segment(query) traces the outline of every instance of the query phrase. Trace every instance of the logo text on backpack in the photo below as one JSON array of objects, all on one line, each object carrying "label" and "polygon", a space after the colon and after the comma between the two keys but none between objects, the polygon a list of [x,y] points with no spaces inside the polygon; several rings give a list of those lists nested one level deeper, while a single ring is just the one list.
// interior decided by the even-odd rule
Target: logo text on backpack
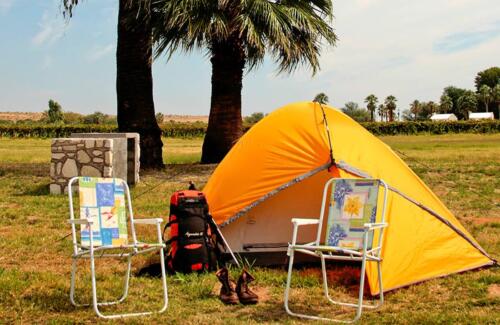
[{"label": "logo text on backpack", "polygon": [[193,236],[199,237],[203,236],[204,233],[202,232],[195,232],[193,233],[187,232],[186,231],[185,236],[189,238],[191,237],[195,237]]}]

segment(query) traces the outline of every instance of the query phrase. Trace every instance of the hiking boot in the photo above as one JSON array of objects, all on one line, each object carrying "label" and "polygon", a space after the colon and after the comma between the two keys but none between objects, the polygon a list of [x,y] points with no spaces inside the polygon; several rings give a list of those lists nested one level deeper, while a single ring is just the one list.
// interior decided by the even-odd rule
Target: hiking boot
[{"label": "hiking boot", "polygon": [[245,305],[250,304],[254,304],[258,303],[258,298],[257,294],[252,291],[247,287],[249,283],[255,280],[253,276],[244,269],[242,273],[238,280],[236,290],[238,297],[240,302]]},{"label": "hiking boot", "polygon": [[225,304],[233,305],[238,304],[238,297],[235,291],[235,286],[234,281],[229,279],[229,273],[226,267],[220,269],[216,272],[216,276],[222,285],[219,296],[220,300]]}]

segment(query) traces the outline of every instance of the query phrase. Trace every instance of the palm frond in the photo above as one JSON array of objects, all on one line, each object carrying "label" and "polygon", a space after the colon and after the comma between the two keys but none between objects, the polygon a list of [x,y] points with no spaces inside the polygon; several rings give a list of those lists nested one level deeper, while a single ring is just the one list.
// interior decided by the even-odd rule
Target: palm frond
[{"label": "palm frond", "polygon": [[314,75],[319,69],[319,58],[323,44],[335,45],[337,38],[331,24],[333,17],[333,6],[331,0],[283,0],[279,1],[259,0],[151,0],[153,28],[153,39],[156,45],[155,50],[156,57],[165,52],[170,58],[172,53],[179,50],[188,51],[197,48],[210,49],[214,42],[232,42],[236,39],[238,44],[242,44],[248,70],[255,68],[262,62],[267,51],[273,57],[278,65],[278,72],[291,72],[301,65],[309,67]]}]

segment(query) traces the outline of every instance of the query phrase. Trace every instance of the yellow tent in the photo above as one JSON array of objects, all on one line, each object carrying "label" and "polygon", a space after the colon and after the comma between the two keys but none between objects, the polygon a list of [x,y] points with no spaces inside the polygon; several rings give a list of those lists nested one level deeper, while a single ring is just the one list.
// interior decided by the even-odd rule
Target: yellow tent
[{"label": "yellow tent", "polygon": [[[330,177],[359,178],[381,178],[390,186],[387,221],[389,225],[383,239],[383,286],[386,291],[417,282],[495,263],[438,198],[408,166],[385,144],[346,115],[337,110],[309,102],[302,102],[289,105],[275,111],[254,126],[242,137],[216,169],[204,189],[207,196],[211,212],[233,250],[241,253],[250,252],[257,253],[284,252],[292,234],[291,218],[296,217],[318,218],[323,186]],[[366,272],[372,294],[377,294],[379,290],[376,279],[376,268],[368,263]],[[309,227],[299,239],[304,242],[313,241],[316,235],[314,227]],[[332,166],[327,131],[331,138],[332,157],[336,163]],[[324,123],[323,112],[325,113],[327,123]]]}]

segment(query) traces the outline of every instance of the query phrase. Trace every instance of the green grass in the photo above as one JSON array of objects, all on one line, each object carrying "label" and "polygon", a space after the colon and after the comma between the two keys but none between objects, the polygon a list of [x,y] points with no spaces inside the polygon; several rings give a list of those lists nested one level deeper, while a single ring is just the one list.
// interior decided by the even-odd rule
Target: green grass
[{"label": "green grass", "polygon": [[[50,140],[0,138],[0,280],[0,323],[89,323],[97,320],[91,308],[75,308],[68,302],[71,241],[63,237],[69,233],[66,197],[48,195],[48,163],[50,159]],[[500,134],[487,135],[459,134],[436,136],[404,136],[382,137],[417,173],[441,198],[485,249],[496,258],[500,258],[500,212],[499,208],[500,186]],[[499,320],[500,300],[498,293],[500,282],[499,268],[489,268],[425,282],[387,294],[385,307],[377,311],[366,311],[362,318],[363,322],[373,324],[437,324],[474,324],[495,323]],[[214,274],[169,276],[170,307],[165,314],[131,320],[132,324],[169,323],[179,324],[207,322],[216,324],[265,323],[302,324],[302,320],[288,317],[281,306],[286,273],[281,269],[254,268],[252,272],[257,278],[255,286],[264,301],[255,306],[224,306],[218,301],[216,280]],[[170,164],[164,172],[147,173],[141,176],[141,182],[131,190],[137,216],[168,216],[168,198],[174,191],[185,188],[190,179],[202,187],[215,167],[195,164],[200,158],[201,139],[168,139],[164,140],[164,158]],[[324,315],[350,316],[352,311],[327,306],[321,298],[320,278],[317,269],[301,270],[301,278],[295,278],[298,288],[293,294],[295,308],[303,311],[310,308]],[[133,277],[130,298],[117,310],[124,311],[159,306],[161,299],[159,279],[147,277]],[[120,272],[124,267],[114,262],[98,263],[99,297],[108,298],[119,294]],[[344,298],[355,294],[355,268],[335,269],[331,284],[335,293]],[[83,272],[82,279],[77,285],[82,299],[90,299],[89,272]],[[134,263],[134,272],[155,261],[154,258],[142,257]],[[155,233],[144,226],[139,233],[146,239],[152,239]],[[232,270],[233,277],[237,277],[239,270]]]},{"label": "green grass", "polygon": [[191,163],[199,162],[201,158],[201,139],[199,138],[186,139],[180,138],[163,138],[163,142],[164,146],[163,151],[163,157],[164,161],[168,164]]},{"label": "green grass", "polygon": [[[32,138],[20,139],[4,138],[0,137],[0,162],[5,163],[44,163],[50,161],[50,139]],[[201,138],[188,139],[180,138],[162,138],[164,144],[163,153],[163,159],[167,164],[190,163],[199,162],[201,155]]]}]

